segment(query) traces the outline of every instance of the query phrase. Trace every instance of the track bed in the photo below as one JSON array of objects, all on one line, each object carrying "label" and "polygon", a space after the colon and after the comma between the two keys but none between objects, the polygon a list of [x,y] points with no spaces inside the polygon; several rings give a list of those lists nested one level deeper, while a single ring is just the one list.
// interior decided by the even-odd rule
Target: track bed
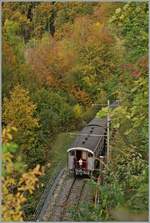
[{"label": "track bed", "polygon": [[51,191],[51,195],[47,202],[47,204],[41,214],[38,220],[39,221],[72,221],[71,213],[70,212],[70,208],[79,207],[77,206],[81,203],[79,202],[91,202],[92,200],[92,193],[90,193],[89,185],[87,183],[88,179],[87,178],[79,177],[74,177],[76,178],[67,175],[67,171],[64,171],[64,172],[60,179],[57,179],[57,182],[53,190],[53,194]]}]

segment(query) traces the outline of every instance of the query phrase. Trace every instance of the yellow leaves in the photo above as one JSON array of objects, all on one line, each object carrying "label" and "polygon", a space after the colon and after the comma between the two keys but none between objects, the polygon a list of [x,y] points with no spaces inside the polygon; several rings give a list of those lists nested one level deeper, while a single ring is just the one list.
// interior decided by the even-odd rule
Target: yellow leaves
[{"label": "yellow leaves", "polygon": [[43,174],[43,169],[41,172],[40,167],[40,165],[37,165],[34,169],[29,171],[25,173],[18,179],[18,177],[15,166],[17,163],[13,161],[14,157],[8,150],[13,151],[15,144],[14,144],[10,142],[12,139],[12,134],[11,136],[12,131],[16,131],[16,127],[8,127],[3,130],[3,146],[5,149],[3,155],[3,175],[2,180],[3,184],[2,185],[3,199],[2,204],[3,202],[2,209],[2,220],[5,221],[23,221],[23,217],[22,206],[27,200],[26,196],[24,192],[28,192],[31,193],[35,190],[38,179],[37,177]]},{"label": "yellow leaves", "polygon": [[2,220],[6,222],[19,221],[23,221],[22,212],[21,214],[19,210],[14,213],[14,211],[13,210],[9,210],[5,208],[2,208],[3,216]]},{"label": "yellow leaves", "polygon": [[73,111],[76,118],[81,118],[82,114],[82,109],[80,105],[78,104],[74,106]]},{"label": "yellow leaves", "polygon": [[91,87],[94,82],[94,81],[93,77],[90,77],[86,76],[82,78],[84,79],[83,80],[87,86]]},{"label": "yellow leaves", "polygon": [[42,3],[40,4],[36,7],[36,13],[38,13],[38,17],[40,14],[40,16],[48,14],[46,15],[49,15],[52,8],[52,5],[49,3]]},{"label": "yellow leaves", "polygon": [[[18,175],[15,171],[15,167],[16,163],[13,162],[14,156],[9,152],[4,152],[3,155],[3,168],[2,187],[3,198],[2,203],[2,220],[5,221],[23,221],[23,217],[22,206],[26,201],[27,203],[27,198],[24,192],[28,192],[31,193],[35,190],[38,179],[37,177],[43,174],[43,168],[41,172],[40,167],[40,165],[37,165],[34,169],[29,171],[25,173],[18,179]],[[6,142],[7,143],[3,145],[10,147],[14,145],[12,143],[12,145],[8,143],[8,137],[10,141],[11,139],[11,135],[10,133],[12,129],[15,131],[17,130],[14,128],[8,128],[4,129],[3,134],[4,142]]]},{"label": "yellow leaves", "polygon": [[15,185],[16,184],[16,180],[13,178],[11,178],[7,176],[5,179],[5,186],[8,187],[12,185]]},{"label": "yellow leaves", "polygon": [[5,221],[22,221],[23,219],[23,214],[21,210],[21,206],[26,200],[22,194],[18,193],[16,195],[14,194],[7,193],[9,194],[3,194],[3,198],[2,213],[2,220]]},{"label": "yellow leaves", "polygon": [[38,127],[38,121],[37,119],[33,117],[33,113],[35,112],[36,108],[35,104],[30,100],[29,93],[28,91],[24,89],[19,85],[17,85],[12,91],[10,97],[11,98],[5,98],[4,101],[4,106],[3,119],[5,123],[5,124],[15,126],[17,129],[18,127],[18,132],[23,132],[28,129],[32,129],[36,127]]},{"label": "yellow leaves", "polygon": [[5,144],[12,140],[12,131],[16,132],[18,130],[14,127],[11,127],[7,126],[7,127],[3,129],[2,134],[3,143],[5,143]]},{"label": "yellow leaves", "polygon": [[120,18],[120,20],[123,20],[124,19],[124,15],[121,15]]},{"label": "yellow leaves", "polygon": [[3,181],[2,189],[3,195],[2,215],[3,221],[18,221],[22,220],[21,204],[23,204],[26,200],[27,199],[23,196],[24,195],[19,193],[15,194],[10,192],[11,187],[16,185],[17,184],[16,179],[7,176]]},{"label": "yellow leaves", "polygon": [[12,162],[13,155],[11,153],[7,152],[8,153],[3,154],[3,160],[6,162]]},{"label": "yellow leaves", "polygon": [[39,164],[33,169],[32,173],[36,175],[40,175],[39,176],[41,175],[40,169],[40,165]]},{"label": "yellow leaves", "polygon": [[12,17],[14,21],[15,20],[17,22],[19,22],[21,24],[29,24],[29,21],[26,16],[22,14],[18,11],[16,11]]},{"label": "yellow leaves", "polygon": [[100,34],[104,27],[104,24],[105,23],[101,22],[98,21],[94,23],[92,27],[91,25],[91,29],[93,29],[91,31],[95,32],[96,36],[98,34]]},{"label": "yellow leaves", "polygon": [[117,8],[115,11],[116,14],[119,14],[121,12],[121,8]]},{"label": "yellow leaves", "polygon": [[28,200],[23,196],[24,195],[18,192],[16,195],[17,199],[19,199],[19,200],[21,204],[26,202]]},{"label": "yellow leaves", "polygon": [[[23,204],[27,201],[27,199],[24,194],[25,190],[26,191],[32,194],[35,189],[36,183],[37,185],[38,180],[37,176],[39,176],[43,173],[40,170],[40,165],[37,165],[34,169],[29,171],[29,172],[23,174],[19,181],[19,182],[14,178],[10,176],[3,177],[3,185],[2,189],[3,193],[3,204],[2,211],[3,221],[19,221],[23,220],[22,205]],[[15,187],[17,191],[16,193],[12,192],[11,193],[11,188],[12,188]]]},{"label": "yellow leaves", "polygon": [[7,140],[12,140],[12,135],[8,132],[7,132],[4,130],[3,134],[5,134],[4,136],[6,139],[6,136],[5,136],[7,133]]},{"label": "yellow leaves", "polygon": [[13,171],[14,167],[12,161],[13,155],[11,153],[7,152],[8,153],[4,153],[3,156],[3,163],[5,171],[9,174],[11,174]]},{"label": "yellow leaves", "polygon": [[95,25],[96,27],[100,27],[100,22],[96,22]]},{"label": "yellow leaves", "polygon": [[123,6],[123,10],[127,10],[129,8],[129,4],[130,3],[126,4]]},{"label": "yellow leaves", "polygon": [[41,176],[42,174],[42,172],[40,170],[40,165],[37,165],[35,168],[27,173],[24,173],[21,178],[19,182],[19,186],[20,186],[18,190],[21,191],[27,191],[32,194],[35,188],[35,184],[39,181],[38,180],[37,176]]}]

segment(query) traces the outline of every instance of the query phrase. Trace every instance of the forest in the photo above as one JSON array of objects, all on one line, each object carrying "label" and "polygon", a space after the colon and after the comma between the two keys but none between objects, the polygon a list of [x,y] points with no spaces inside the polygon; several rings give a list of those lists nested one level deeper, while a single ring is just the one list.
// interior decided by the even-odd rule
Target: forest
[{"label": "forest", "polygon": [[[68,132],[78,131],[96,115],[101,117],[109,112],[112,119],[112,125],[116,130],[116,134],[110,143],[111,153],[111,159],[104,173],[104,183],[98,187],[101,199],[98,206],[82,204],[80,210],[74,210],[73,219],[79,221],[124,220],[124,216],[129,216],[129,220],[148,220],[148,106],[148,1],[142,2],[63,2],[56,1],[50,2],[14,2],[2,2],[2,125],[3,129],[2,134],[3,143],[2,150],[2,221],[32,221],[35,209],[48,181],[58,166],[63,164],[67,147],[72,139],[68,137]],[[107,99],[111,101],[118,100],[120,105],[111,112],[100,104],[107,104]],[[61,146],[54,146],[59,139]],[[93,187],[97,187],[96,183],[93,183]],[[65,134],[61,139],[61,133]]]}]

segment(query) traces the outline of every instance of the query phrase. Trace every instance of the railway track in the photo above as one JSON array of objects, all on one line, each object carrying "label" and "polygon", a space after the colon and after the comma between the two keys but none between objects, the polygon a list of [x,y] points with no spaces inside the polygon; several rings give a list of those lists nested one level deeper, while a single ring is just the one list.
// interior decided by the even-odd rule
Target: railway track
[{"label": "railway track", "polygon": [[57,179],[48,195],[46,200],[43,206],[43,208],[37,220],[38,221],[70,221],[72,220],[70,210],[71,207],[78,207],[79,203],[83,201],[88,201],[88,202],[92,200],[92,194],[90,199],[90,195],[89,190],[87,182],[87,178],[76,177],[76,178],[67,175],[67,171],[65,170],[64,170]]},{"label": "railway track", "polygon": [[81,200],[83,192],[86,182],[86,180],[82,178],[75,178],[71,186],[70,190],[66,199],[64,203],[64,208],[62,213],[61,216],[60,220],[63,221],[72,220],[71,217],[71,213],[70,215],[69,209],[72,207],[78,207],[79,204]]}]

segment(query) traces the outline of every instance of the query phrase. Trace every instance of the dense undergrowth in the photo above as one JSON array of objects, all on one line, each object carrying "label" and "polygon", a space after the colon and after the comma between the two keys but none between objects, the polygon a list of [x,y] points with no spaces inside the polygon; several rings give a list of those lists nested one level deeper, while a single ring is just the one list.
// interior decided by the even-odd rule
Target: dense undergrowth
[{"label": "dense undergrowth", "polygon": [[[94,117],[97,111],[107,103],[107,99],[120,101],[120,106],[110,113],[112,117],[112,124],[118,130],[112,145],[112,158],[109,166],[105,171],[105,182],[100,188],[101,203],[96,207],[83,204],[83,208],[90,220],[103,220],[118,219],[117,215],[112,215],[112,210],[133,209],[142,213],[148,210],[148,128],[148,6],[147,2],[115,3],[91,3],[71,2],[65,3],[55,2],[51,3],[33,2],[18,2],[8,3],[4,2],[2,6],[3,13],[2,18],[2,32],[3,36],[2,47],[2,56],[3,82],[2,86],[3,114],[2,118],[4,133],[3,165],[4,169],[3,180],[3,221],[9,221],[30,220],[40,197],[57,164],[65,159],[65,152],[71,140],[67,132],[80,130],[88,121]],[[26,185],[29,171],[33,171],[32,175],[34,180],[30,190]],[[84,220],[82,213],[76,212],[75,219]],[[9,162],[9,168],[6,170],[6,162]],[[102,113],[106,115],[108,111],[104,109]],[[22,186],[18,181],[25,182]],[[16,199],[11,203],[12,196]],[[23,194],[18,194],[21,189]],[[64,136],[58,135],[64,132]],[[39,183],[37,178],[40,174]],[[36,172],[33,170],[37,166]],[[25,177],[25,181],[20,180]]]}]

